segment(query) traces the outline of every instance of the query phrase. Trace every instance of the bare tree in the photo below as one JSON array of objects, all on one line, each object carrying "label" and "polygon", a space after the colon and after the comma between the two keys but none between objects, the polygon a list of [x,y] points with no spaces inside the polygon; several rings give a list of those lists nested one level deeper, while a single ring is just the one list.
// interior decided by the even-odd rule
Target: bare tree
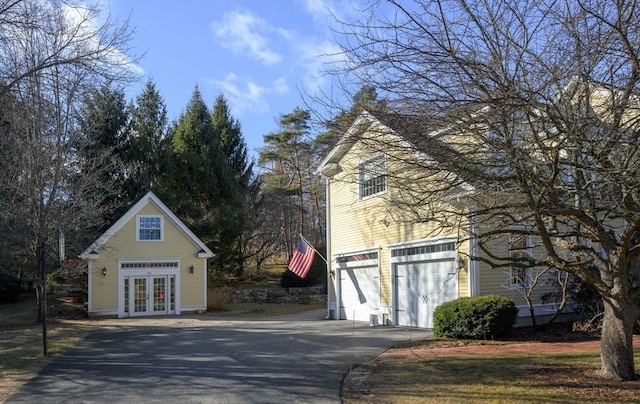
[{"label": "bare tree", "polygon": [[[412,168],[389,176],[403,192],[387,196],[403,213],[394,220],[439,222],[443,225],[470,224],[468,237],[477,238],[478,250],[472,257],[498,268],[514,265],[556,268],[574,274],[595,288],[603,300],[605,309],[601,343],[601,374],[609,379],[629,380],[635,377],[632,341],[633,325],[640,315],[640,286],[637,268],[640,251],[640,55],[640,4],[634,1],[616,2],[593,0],[563,1],[397,1],[372,1],[358,23],[343,23],[343,51],[349,63],[333,72],[356,81],[356,87],[369,84],[390,100],[388,107],[404,117],[385,116],[391,128],[401,133],[415,153],[391,153],[392,144],[375,144],[378,139],[370,138],[371,144],[409,164]],[[513,256],[494,247],[514,232],[532,237],[541,253]]]},{"label": "bare tree", "polygon": [[[86,136],[78,130],[77,120],[80,102],[88,92],[105,82],[133,77],[132,61],[124,52],[130,35],[126,25],[114,26],[108,19],[101,25],[96,25],[100,11],[95,7],[74,6],[69,2],[30,0],[0,1],[0,70],[3,132],[1,139],[0,165],[3,173],[0,182],[1,223],[4,237],[14,240],[12,247],[14,257],[22,257],[19,263],[35,265],[35,246],[39,241],[55,241],[59,230],[66,230],[68,241],[81,240],[83,231],[97,226],[104,214],[104,192],[96,192],[96,180],[104,167],[90,175],[79,175],[81,166],[91,166],[92,161],[80,161],[79,148]],[[35,277],[35,271],[26,271],[20,274],[26,281]],[[106,156],[96,156],[96,160],[104,161]]]}]

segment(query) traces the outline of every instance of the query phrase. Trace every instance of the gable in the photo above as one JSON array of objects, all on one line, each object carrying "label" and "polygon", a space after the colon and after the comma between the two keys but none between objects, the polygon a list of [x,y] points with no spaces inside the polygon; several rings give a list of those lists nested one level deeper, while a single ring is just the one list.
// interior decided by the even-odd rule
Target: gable
[{"label": "gable", "polygon": [[[212,252],[174,213],[150,191],[142,198],[79,256],[83,258],[95,258],[106,244],[116,239],[121,238],[130,243],[134,243],[141,246],[146,244],[146,248],[153,244],[162,248],[160,244],[166,240],[174,243],[181,238],[188,245],[192,245],[200,258],[208,258],[213,256]],[[160,223],[160,237],[155,237],[156,223]],[[140,227],[147,228],[146,236],[141,236]],[[141,222],[141,218],[158,220],[146,220]]]}]

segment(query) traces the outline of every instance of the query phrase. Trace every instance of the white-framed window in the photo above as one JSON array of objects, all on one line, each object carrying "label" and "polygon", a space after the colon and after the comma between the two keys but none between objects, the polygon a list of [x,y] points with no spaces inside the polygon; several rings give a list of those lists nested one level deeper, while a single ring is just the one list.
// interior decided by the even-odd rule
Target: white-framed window
[{"label": "white-framed window", "polygon": [[531,255],[532,243],[531,236],[525,234],[515,233],[510,233],[509,246],[509,256],[514,262],[510,269],[510,289],[530,287],[533,279],[533,268],[526,265],[525,259]]},{"label": "white-framed window", "polygon": [[140,215],[136,217],[136,241],[162,241],[164,236],[163,231],[163,217],[156,215]]},{"label": "white-framed window", "polygon": [[385,157],[381,155],[359,165],[359,195],[361,199],[380,194],[386,191],[387,183],[387,174]]}]

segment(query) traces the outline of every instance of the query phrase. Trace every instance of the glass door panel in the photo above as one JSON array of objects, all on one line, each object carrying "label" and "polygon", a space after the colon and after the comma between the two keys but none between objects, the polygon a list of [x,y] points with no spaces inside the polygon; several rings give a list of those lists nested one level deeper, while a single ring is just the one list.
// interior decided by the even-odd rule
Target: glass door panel
[{"label": "glass door panel", "polygon": [[147,304],[148,295],[147,288],[147,278],[146,277],[142,278],[134,278],[133,291],[133,313],[144,313],[148,311]]},{"label": "glass door panel", "polygon": [[130,301],[129,296],[129,278],[125,278],[123,279],[124,285],[124,295],[123,293],[124,300],[124,311],[125,313],[129,313],[129,305]]},{"label": "glass door panel", "polygon": [[169,277],[170,287],[169,286],[170,294],[170,298],[169,302],[170,306],[169,310],[173,315],[175,312],[175,276],[171,276]]},{"label": "glass door panel", "polygon": [[166,275],[161,277],[153,277],[153,313],[166,313]]}]

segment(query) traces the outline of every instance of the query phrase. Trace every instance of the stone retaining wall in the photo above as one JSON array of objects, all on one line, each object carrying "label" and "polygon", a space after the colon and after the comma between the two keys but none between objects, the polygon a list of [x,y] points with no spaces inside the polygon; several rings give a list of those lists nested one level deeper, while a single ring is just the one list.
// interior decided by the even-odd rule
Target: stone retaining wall
[{"label": "stone retaining wall", "polygon": [[230,291],[233,301],[239,303],[296,303],[305,304],[317,302],[326,302],[326,294],[322,286],[302,288],[259,289],[261,288],[249,289],[238,289]]}]

